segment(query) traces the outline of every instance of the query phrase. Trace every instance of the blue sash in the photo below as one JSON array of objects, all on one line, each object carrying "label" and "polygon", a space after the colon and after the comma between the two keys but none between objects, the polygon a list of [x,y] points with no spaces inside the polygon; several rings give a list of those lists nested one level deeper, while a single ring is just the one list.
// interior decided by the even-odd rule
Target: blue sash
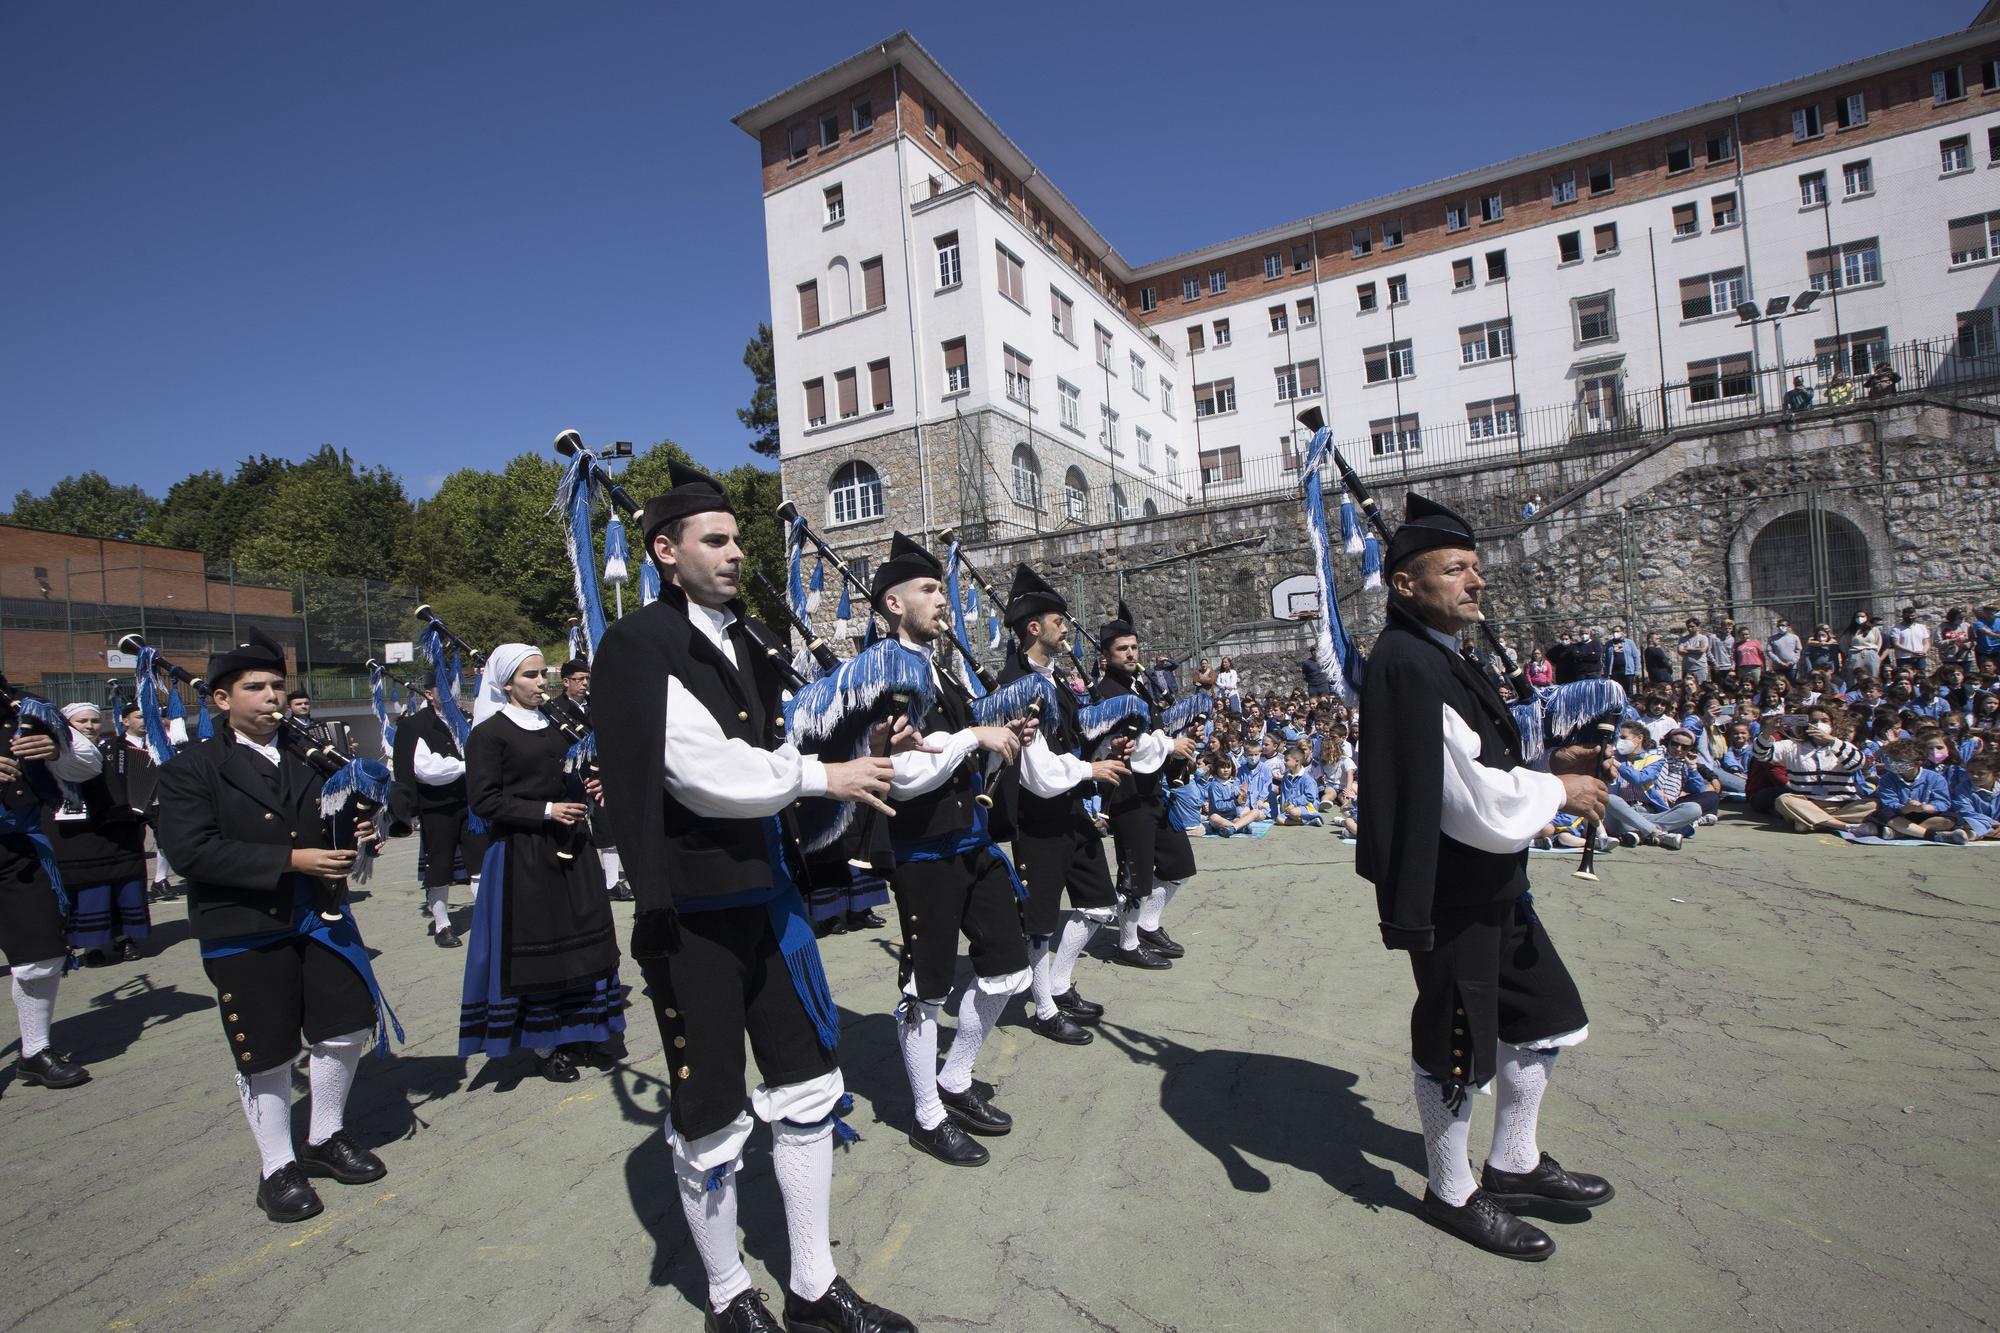
[{"label": "blue sash", "polygon": [[31,845],[37,860],[49,881],[57,900],[59,911],[67,921],[71,904],[63,883],[50,841],[41,827],[40,804],[32,804],[23,808],[11,807],[0,809],[0,836],[12,835],[24,837]]},{"label": "blue sash", "polygon": [[315,895],[305,877],[289,872],[286,877],[294,883],[294,927],[202,943],[201,956],[206,959],[231,956],[301,936],[331,949],[354,967],[368,986],[376,1009],[376,1054],[381,1057],[389,1055],[391,1028],[397,1042],[406,1042],[404,1030],[380,989],[350,907],[343,901],[340,919],[330,922],[319,915]]},{"label": "blue sash", "polygon": [[[990,836],[985,807],[975,800],[973,822],[966,828],[923,839],[891,839],[896,864],[945,860],[983,849],[990,850],[1006,870],[1018,899],[1026,900],[1028,892],[1005,852]],[[983,789],[983,774],[974,769],[971,786],[975,796]]]}]

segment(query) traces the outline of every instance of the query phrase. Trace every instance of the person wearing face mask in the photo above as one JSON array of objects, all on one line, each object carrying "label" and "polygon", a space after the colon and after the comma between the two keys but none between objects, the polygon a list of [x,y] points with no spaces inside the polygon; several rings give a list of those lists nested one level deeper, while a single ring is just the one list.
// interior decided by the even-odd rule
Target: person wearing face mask
[{"label": "person wearing face mask", "polygon": [[1804,654],[1804,646],[1798,635],[1791,630],[1788,620],[1782,618],[1777,622],[1774,632],[1766,643],[1769,670],[1772,675],[1796,679]]},{"label": "person wearing face mask", "polygon": [[1773,808],[1797,832],[1840,832],[1867,819],[1875,811],[1875,802],[1862,796],[1856,781],[1864,757],[1855,746],[1835,735],[1830,714],[1820,709],[1809,714],[1802,734],[1794,737],[1783,719],[1769,719],[1753,745],[1753,757],[1782,766],[1786,770],[1788,789],[1776,798]]},{"label": "person wearing face mask", "polygon": [[[1678,850],[1685,834],[1699,824],[1705,812],[1700,803],[1682,792],[1682,777],[1678,770],[1670,770],[1664,751],[1652,747],[1645,727],[1629,721],[1620,725],[1615,746],[1617,778],[1606,801],[1605,828],[1625,846],[1648,845],[1667,850]],[[1685,734],[1675,728],[1667,734]]]},{"label": "person wearing face mask", "polygon": [[1981,754],[1965,765],[1957,790],[1953,793],[1951,809],[1959,827],[1966,833],[1969,840],[1984,841],[2000,841],[2000,791],[1996,791],[1996,779],[2000,779],[2000,756]]},{"label": "person wearing face mask", "polygon": [[1850,683],[1863,674],[1870,678],[1875,677],[1879,671],[1884,641],[1880,627],[1874,624],[1866,610],[1856,613],[1847,633],[1845,645],[1844,676]]},{"label": "person wearing face mask", "polygon": [[1964,844],[1969,838],[1949,812],[1951,800],[1948,784],[1934,757],[1943,752],[1933,746],[1928,765],[1925,743],[1912,739],[1898,739],[1884,746],[1877,757],[1877,812],[1856,831],[1871,835]]},{"label": "person wearing face mask", "polygon": [[1641,671],[1641,653],[1638,643],[1627,636],[1623,625],[1614,625],[1605,646],[1610,676],[1629,694]]}]

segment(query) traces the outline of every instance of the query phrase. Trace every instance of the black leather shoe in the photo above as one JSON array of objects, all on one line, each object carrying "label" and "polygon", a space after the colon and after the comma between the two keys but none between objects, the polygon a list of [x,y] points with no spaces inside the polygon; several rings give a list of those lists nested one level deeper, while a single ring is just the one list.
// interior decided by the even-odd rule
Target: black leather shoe
[{"label": "black leather shoe", "polygon": [[462,947],[463,942],[457,933],[449,926],[435,930],[433,937],[435,943],[439,948],[452,949]]},{"label": "black leather shoe", "polygon": [[536,1067],[541,1076],[550,1082],[567,1083],[576,1081],[581,1077],[573,1059],[568,1050],[557,1048],[546,1056],[536,1055]]},{"label": "black leather shoe", "polygon": [[1088,1044],[1094,1039],[1093,1034],[1058,1009],[1057,1013],[1046,1020],[1035,1014],[1029,1016],[1028,1027],[1038,1035],[1059,1043],[1075,1046]]},{"label": "black leather shoe", "polygon": [[765,1303],[764,1292],[748,1290],[736,1296],[720,1314],[710,1311],[705,1312],[704,1327],[705,1333],[783,1333],[782,1327]]},{"label": "black leather shoe", "polygon": [[343,1184],[366,1184],[386,1176],[386,1166],[379,1157],[358,1145],[342,1130],[334,1133],[324,1143],[316,1145],[309,1143],[298,1152],[299,1165],[310,1175],[326,1175]]},{"label": "black leather shoe", "polygon": [[836,916],[814,923],[814,930],[817,938],[825,938],[836,935],[845,935],[848,931],[846,920],[843,916]]},{"label": "black leather shoe", "polygon": [[1148,970],[1166,970],[1171,968],[1173,964],[1142,944],[1132,949],[1118,948],[1112,953],[1112,961],[1122,966]]},{"label": "black leather shoe", "polygon": [[129,939],[123,939],[115,942],[113,956],[114,960],[120,962],[132,962],[139,961],[142,956],[135,943]]},{"label": "black leather shoe", "polygon": [[608,890],[608,895],[611,901],[618,902],[635,902],[635,894],[628,882],[621,878]]},{"label": "black leather shoe", "polygon": [[956,1166],[975,1167],[986,1164],[990,1158],[988,1150],[968,1137],[958,1124],[948,1115],[935,1129],[927,1130],[914,1124],[908,1135],[911,1145],[947,1164]]},{"label": "black leather shoe", "polygon": [[1101,1019],[1105,1012],[1104,1006],[1084,999],[1074,986],[1053,998],[1060,1011],[1079,1023],[1092,1024]]},{"label": "black leather shoe", "polygon": [[323,1211],[323,1205],[298,1162],[287,1164],[261,1180],[256,1197],[257,1204],[271,1221],[282,1224],[298,1222],[314,1217]]},{"label": "black leather shoe", "polygon": [[1142,945],[1164,958],[1177,959],[1185,955],[1185,948],[1172,939],[1163,929],[1147,930],[1142,928],[1138,932],[1138,937]]},{"label": "black leather shoe", "polygon": [[91,1075],[85,1067],[70,1060],[49,1046],[34,1055],[18,1057],[15,1069],[16,1078],[25,1084],[57,1089],[69,1088],[89,1081]]},{"label": "black leather shoe", "polygon": [[865,1301],[841,1278],[836,1276],[827,1291],[816,1301],[804,1301],[788,1289],[784,1305],[784,1323],[787,1333],[915,1333],[915,1325],[905,1317]]},{"label": "black leather shoe", "polygon": [[605,1042],[585,1042],[575,1043],[563,1048],[575,1064],[602,1070],[611,1070],[629,1053],[622,1038],[614,1038]]},{"label": "black leather shoe", "polygon": [[1477,1247],[1502,1256],[1530,1262],[1544,1261],[1555,1251],[1554,1242],[1545,1232],[1509,1212],[1484,1190],[1476,1190],[1462,1206],[1453,1207],[1434,1195],[1427,1186],[1421,1205],[1422,1215],[1434,1224]]},{"label": "black leather shoe", "polygon": [[885,919],[872,910],[847,913],[846,923],[849,930],[872,929],[880,928],[886,925]]},{"label": "black leather shoe", "polygon": [[102,949],[93,948],[85,951],[82,961],[82,966],[89,968],[101,968],[109,965],[111,959]]},{"label": "black leather shoe", "polygon": [[1613,1186],[1601,1176],[1569,1172],[1547,1153],[1543,1153],[1535,1170],[1525,1173],[1504,1172],[1487,1163],[1483,1168],[1481,1185],[1483,1191],[1492,1193],[1503,1205],[1540,1200],[1592,1207],[1608,1202],[1616,1194]]},{"label": "black leather shoe", "polygon": [[948,1117],[969,1133],[986,1136],[1002,1136],[1010,1132],[1013,1124],[1011,1116],[988,1103],[972,1085],[962,1093],[953,1093],[940,1088],[939,1095]]}]

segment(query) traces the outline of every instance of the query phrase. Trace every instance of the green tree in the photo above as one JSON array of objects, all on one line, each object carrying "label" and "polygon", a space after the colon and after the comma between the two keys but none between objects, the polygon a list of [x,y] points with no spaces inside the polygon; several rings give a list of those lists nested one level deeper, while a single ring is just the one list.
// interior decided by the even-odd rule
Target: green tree
[{"label": "green tree", "polygon": [[760,322],[757,333],[746,345],[742,361],[753,377],[753,391],[748,407],[737,410],[737,415],[745,428],[754,433],[751,449],[761,456],[776,458],[780,453],[778,412],[776,401],[775,373],[772,332],[768,322]]},{"label": "green tree", "polygon": [[448,476],[433,497],[417,505],[406,567],[409,576],[427,591],[435,587],[479,587],[510,600],[533,631],[520,641],[539,642],[559,634],[569,615],[574,614],[571,579],[560,526],[550,511],[563,466],[556,456],[525,453],[512,458],[500,472],[464,468]]},{"label": "green tree", "polygon": [[99,472],[92,471],[66,477],[52,486],[47,496],[37,496],[25,489],[16,494],[9,521],[25,527],[111,539],[137,538],[158,510],[161,504],[136,485],[115,485]]},{"label": "green tree", "polygon": [[260,454],[242,460],[230,478],[213,469],[192,474],[173,485],[144,533],[146,540],[182,549],[199,550],[212,565],[232,559],[236,544],[256,527],[258,515],[275,493],[278,483],[294,466],[287,460]]},{"label": "green tree", "polygon": [[346,452],[324,444],[316,454],[286,471],[273,486],[268,500],[258,509],[248,532],[234,544],[233,558],[254,569],[348,578],[392,579],[401,571],[401,553],[410,529],[413,514],[400,480],[386,468],[360,469]]},{"label": "green tree", "polygon": [[[452,629],[486,653],[502,642],[538,643],[542,637],[536,627],[509,596],[488,589],[454,584],[426,591],[426,597],[433,609]],[[421,629],[412,621],[411,638]]]}]

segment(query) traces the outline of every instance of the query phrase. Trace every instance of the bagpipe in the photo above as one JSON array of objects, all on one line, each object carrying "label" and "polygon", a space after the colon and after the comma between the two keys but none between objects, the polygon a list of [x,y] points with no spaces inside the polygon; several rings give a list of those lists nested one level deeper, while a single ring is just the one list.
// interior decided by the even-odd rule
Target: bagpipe
[{"label": "bagpipe", "polygon": [[[282,709],[276,713],[278,744],[298,754],[324,778],[319,807],[334,849],[339,851],[343,824],[350,840],[354,840],[354,826],[372,819],[391,804],[393,782],[389,770],[379,761],[341,755],[323,744],[307,724]],[[352,876],[319,881],[320,918],[334,922],[342,918],[350,881],[366,883],[371,875],[375,845],[361,846],[357,841],[354,849],[358,854]]]},{"label": "bagpipe", "polygon": [[[66,742],[68,725],[58,709],[48,700],[21,691],[0,674],[0,733],[9,738],[37,735],[47,736],[60,746]],[[53,780],[39,764],[24,764],[20,776],[0,786],[0,803],[10,810],[22,809],[32,802],[60,805],[62,797]]]},{"label": "bagpipe", "polygon": [[[1032,671],[1004,685],[996,684],[992,674],[979,669],[967,652],[964,661],[976,673],[981,689],[973,693],[972,708],[975,724],[1005,726],[1022,720],[1038,724],[1051,708],[1059,706],[1054,683]],[[951,607],[954,638],[963,654],[967,649],[964,621],[965,602],[960,595],[958,577],[961,571],[968,576],[993,610],[998,640],[998,619],[1004,604],[963,551],[954,528],[944,529],[939,536],[946,543],[947,594]],[[997,753],[988,758],[983,773],[981,790],[974,799],[982,806],[990,809],[994,803],[992,794],[1005,763]]]},{"label": "bagpipe", "polygon": [[[1599,767],[1614,741],[1619,719],[1629,710],[1624,688],[1615,680],[1596,678],[1543,687],[1530,687],[1526,700],[1509,707],[1522,740],[1522,757],[1526,763],[1539,764],[1555,751],[1571,745],[1588,743],[1594,747]],[[1584,829],[1585,843],[1574,877],[1596,882],[1594,861],[1600,826],[1591,823]]]},{"label": "bagpipe", "polygon": [[[873,729],[882,722],[903,719],[918,728],[935,701],[931,659],[895,639],[880,639],[815,680],[801,683],[784,705],[787,741],[826,762],[846,762],[870,754]],[[847,832],[855,813],[853,804],[816,796],[802,800],[799,813],[800,843],[808,853],[831,846]],[[875,817],[860,828],[861,854],[849,859],[855,867],[882,869],[884,849],[880,813],[870,807],[862,813]]]},{"label": "bagpipe", "polygon": [[1079,712],[1079,723],[1084,739],[1084,758],[1094,761],[1107,758],[1118,740],[1134,740],[1150,728],[1151,710],[1146,700],[1136,694],[1126,693],[1112,695],[1103,700],[1084,706]]},{"label": "bagpipe", "polygon": [[[175,756],[177,747],[166,725],[167,721],[185,715],[180,703],[179,687],[186,684],[198,697],[202,722],[197,738],[206,738],[210,733],[205,684],[203,680],[165,658],[139,634],[127,634],[119,639],[118,650],[135,656],[135,700],[140,708],[148,753],[156,765],[163,764]],[[164,674],[171,684],[166,703],[162,703],[160,678]]]},{"label": "bagpipe", "polygon": [[[957,568],[962,569],[998,615],[1004,615],[1006,602],[965,555],[954,528],[946,528],[940,534],[940,539],[947,543],[948,554],[955,557]],[[1071,633],[1063,645],[1074,665],[1077,679],[1086,683],[1090,680],[1090,674],[1076,646],[1084,635],[1084,627],[1065,611],[1060,613],[1071,628]]]}]

